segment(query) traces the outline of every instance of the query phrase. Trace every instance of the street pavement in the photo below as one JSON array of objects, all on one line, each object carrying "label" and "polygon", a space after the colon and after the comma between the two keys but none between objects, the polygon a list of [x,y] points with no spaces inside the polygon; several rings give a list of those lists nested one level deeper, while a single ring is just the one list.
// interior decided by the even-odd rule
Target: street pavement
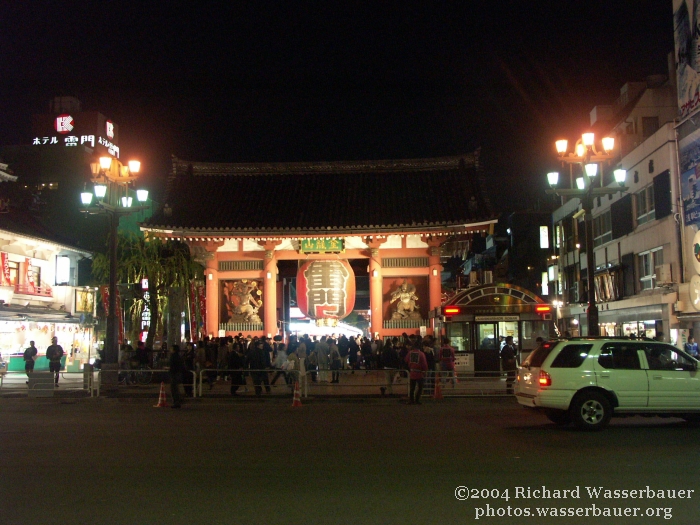
[{"label": "street pavement", "polygon": [[[615,420],[607,430],[594,434],[559,428],[507,397],[426,400],[419,407],[397,397],[347,400],[314,398],[292,408],[290,398],[249,398],[235,402],[215,397],[188,401],[182,409],[154,408],[157,399],[126,397],[26,399],[0,398],[0,524],[45,524],[376,524],[665,523],[669,508],[673,524],[697,524],[700,490],[689,498],[669,500],[655,498],[591,499],[584,487],[605,487],[611,489],[696,489],[699,429],[674,419],[636,418]],[[523,517],[525,509],[535,513],[535,507],[582,508],[637,508],[662,514],[658,517]],[[536,489],[580,489],[579,499],[515,498],[517,487]],[[490,491],[486,499],[456,500],[459,486]],[[491,510],[494,517],[476,517]]]}]

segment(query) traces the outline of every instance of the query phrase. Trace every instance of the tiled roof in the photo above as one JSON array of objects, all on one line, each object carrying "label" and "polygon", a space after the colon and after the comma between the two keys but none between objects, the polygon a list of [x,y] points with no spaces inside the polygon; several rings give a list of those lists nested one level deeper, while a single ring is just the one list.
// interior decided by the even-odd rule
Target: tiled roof
[{"label": "tiled roof", "polygon": [[0,229],[21,236],[41,240],[58,245],[63,249],[70,250],[87,255],[92,252],[78,247],[68,239],[46,227],[29,213],[21,210],[12,209],[7,213],[0,213]]},{"label": "tiled roof", "polygon": [[429,230],[445,227],[453,227],[495,220],[484,186],[478,160],[478,152],[468,155],[427,159],[370,161],[230,164],[190,162],[173,158],[173,169],[166,192],[164,207],[143,224],[144,228],[207,233],[241,233],[312,234],[324,231],[347,232],[414,230]]}]

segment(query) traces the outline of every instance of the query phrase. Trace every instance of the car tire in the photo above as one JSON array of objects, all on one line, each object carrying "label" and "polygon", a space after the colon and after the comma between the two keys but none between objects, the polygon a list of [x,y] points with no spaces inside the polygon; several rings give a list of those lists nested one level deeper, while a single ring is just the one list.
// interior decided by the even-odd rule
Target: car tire
[{"label": "car tire", "polygon": [[550,409],[545,412],[546,417],[552,422],[557,425],[562,427],[567,426],[571,423],[571,417],[569,412],[564,410],[560,410]]},{"label": "car tire", "polygon": [[585,391],[576,395],[572,402],[570,409],[570,415],[573,422],[579,429],[587,431],[598,431],[604,428],[609,422],[612,416],[612,407],[609,401],[603,394],[593,391]]}]

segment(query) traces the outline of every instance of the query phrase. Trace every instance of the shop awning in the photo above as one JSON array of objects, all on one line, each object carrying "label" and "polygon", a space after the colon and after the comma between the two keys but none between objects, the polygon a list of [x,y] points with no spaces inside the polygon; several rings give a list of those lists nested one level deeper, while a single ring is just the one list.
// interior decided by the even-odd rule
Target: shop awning
[{"label": "shop awning", "polygon": [[57,323],[71,323],[80,324],[80,319],[63,311],[41,306],[30,306],[8,305],[2,304],[0,307],[0,321],[34,322]]}]

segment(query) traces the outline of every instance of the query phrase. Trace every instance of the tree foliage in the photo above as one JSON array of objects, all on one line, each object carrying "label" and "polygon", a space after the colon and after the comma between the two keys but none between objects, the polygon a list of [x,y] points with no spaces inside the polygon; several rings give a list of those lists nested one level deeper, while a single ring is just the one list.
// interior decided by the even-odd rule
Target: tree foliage
[{"label": "tree foliage", "polygon": [[[192,259],[188,246],[180,241],[155,238],[147,240],[130,233],[125,234],[119,233],[117,241],[117,282],[122,283],[140,283],[143,278],[148,278],[149,307],[151,319],[146,345],[152,348],[156,335],[162,328],[162,314],[168,306],[168,293],[171,288],[187,288],[192,280],[203,279],[203,267]],[[109,257],[105,254],[97,254],[93,262],[93,276],[104,283],[109,280]],[[144,306],[144,299],[136,297],[130,312],[132,320],[137,327],[140,323],[140,316]]]}]

